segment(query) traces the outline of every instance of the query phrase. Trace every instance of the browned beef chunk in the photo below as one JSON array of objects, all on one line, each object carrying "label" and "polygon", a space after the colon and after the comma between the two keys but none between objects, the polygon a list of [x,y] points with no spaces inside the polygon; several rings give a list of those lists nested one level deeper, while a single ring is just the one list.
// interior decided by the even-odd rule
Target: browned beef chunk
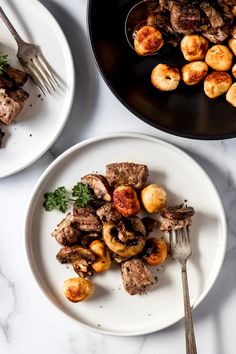
[{"label": "browned beef chunk", "polygon": [[74,209],[73,218],[73,222],[79,230],[88,232],[91,231],[100,232],[102,229],[102,224],[99,218],[96,214],[94,210],[91,206],[88,206],[84,208],[76,208]]},{"label": "browned beef chunk", "polygon": [[103,223],[104,222],[112,221],[116,223],[117,223],[122,219],[122,215],[120,214],[119,213],[114,206],[114,204],[113,202],[110,202],[106,203],[96,211],[97,214]]},{"label": "browned beef chunk", "polygon": [[29,94],[20,88],[13,91],[7,91],[3,89],[0,89],[0,120],[7,125],[10,125],[11,123],[17,116],[21,111],[22,110],[24,105],[24,101],[28,98]]},{"label": "browned beef chunk", "polygon": [[207,38],[210,42],[217,44],[221,43],[228,38],[228,37],[230,33],[230,26],[226,25],[225,25],[220,28],[212,29],[214,28],[212,28],[207,31],[202,33],[203,36]]},{"label": "browned beef chunk", "polygon": [[135,188],[140,189],[144,186],[149,174],[149,173],[148,169],[146,165],[126,162],[122,162],[124,163],[113,163],[106,166],[106,176],[108,181],[112,186],[116,187],[120,185],[128,185]]},{"label": "browned beef chunk", "polygon": [[0,77],[0,89],[4,89],[7,90],[11,88],[12,88],[13,84],[12,81],[5,79],[1,76]]},{"label": "browned beef chunk", "polygon": [[187,2],[183,4],[175,3],[174,3],[171,8],[171,21],[172,27],[177,33],[190,34],[196,31],[199,27],[201,23],[201,19],[200,12],[198,8],[187,3]]},{"label": "browned beef chunk", "polygon": [[125,289],[130,295],[134,295],[143,293],[149,289],[149,288],[153,283],[150,271],[149,271],[144,263],[141,259],[135,258],[134,259],[128,260],[122,263],[121,266],[121,272],[123,283]]},{"label": "browned beef chunk", "polygon": [[52,232],[52,236],[54,236],[58,243],[64,246],[68,246],[74,244],[78,241],[78,236],[79,238],[80,231],[74,227],[72,220],[72,214],[68,213],[66,217],[58,224],[56,229]]},{"label": "browned beef chunk", "polygon": [[26,82],[28,78],[28,74],[25,72],[24,71],[13,68],[10,66],[6,66],[4,69],[3,76],[8,79],[8,80],[13,81],[16,86],[23,86]]}]

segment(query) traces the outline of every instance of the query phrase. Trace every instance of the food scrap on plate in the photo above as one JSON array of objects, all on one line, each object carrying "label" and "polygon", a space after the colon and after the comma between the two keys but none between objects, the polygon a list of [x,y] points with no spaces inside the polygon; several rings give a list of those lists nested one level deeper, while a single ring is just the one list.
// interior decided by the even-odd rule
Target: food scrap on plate
[{"label": "food scrap on plate", "polygon": [[8,64],[6,55],[1,55],[0,58],[1,65],[0,66],[0,121],[6,125],[10,125],[12,122],[19,114],[22,110],[25,102],[29,95],[22,87],[26,82],[28,78],[28,74],[21,70],[13,68]]},{"label": "food scrap on plate", "polygon": [[[112,263],[120,265],[121,274],[125,290],[131,295],[141,294],[149,290],[155,281],[150,267],[155,267],[165,262],[168,252],[167,244],[158,230],[158,223],[155,217],[160,213],[164,219],[173,216],[169,226],[183,223],[183,219],[189,220],[193,213],[193,208],[179,207],[166,208],[167,202],[167,194],[164,188],[154,183],[148,184],[149,169],[146,165],[128,162],[113,163],[106,166],[106,176],[92,173],[85,176],[74,187],[70,193],[65,187],[59,187],[54,191],[45,194],[44,207],[48,212],[56,208],[64,213],[69,209],[72,202],[72,208],[51,234],[62,247],[56,255],[57,260],[61,263],[71,264],[79,278],[70,278],[64,282],[64,293],[67,299],[77,302],[87,299],[92,295],[94,289],[90,278],[95,274],[109,270]],[[141,217],[140,211],[148,215]],[[175,224],[173,218],[179,219]]]}]

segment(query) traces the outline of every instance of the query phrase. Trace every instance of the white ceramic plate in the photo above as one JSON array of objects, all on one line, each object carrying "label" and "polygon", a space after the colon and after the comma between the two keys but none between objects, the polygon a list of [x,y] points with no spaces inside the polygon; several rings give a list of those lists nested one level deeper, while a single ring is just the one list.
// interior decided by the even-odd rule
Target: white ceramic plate
[{"label": "white ceramic plate", "polygon": [[49,235],[64,215],[57,212],[45,212],[42,206],[44,193],[63,185],[70,189],[84,175],[94,170],[104,175],[106,163],[128,161],[147,164],[151,173],[148,181],[157,183],[167,190],[169,203],[178,203],[185,200],[196,209],[192,229],[193,254],[188,264],[191,303],[195,308],[207,294],[215,281],[221,267],[225,253],[226,239],[226,224],[223,208],[217,192],[209,178],[200,166],[184,152],[167,143],[152,137],[134,134],[116,134],[88,140],[76,145],[65,152],[50,165],[40,179],[32,194],[27,213],[25,228],[27,253],[31,269],[39,285],[45,294],[56,307],[85,327],[107,334],[120,335],[136,335],[153,332],[165,328],[179,320],[183,317],[183,305],[180,267],[169,258],[164,269],[161,267],[156,271],[159,281],[153,291],[143,295],[131,296],[124,291],[118,265],[103,274],[94,276],[95,294],[90,300],[81,303],[73,304],[65,299],[62,290],[63,280],[77,275],[70,267],[62,265],[57,261],[55,256],[61,246]]},{"label": "white ceramic plate", "polygon": [[[0,4],[22,37],[27,41],[33,42],[39,45],[45,57],[54,70],[60,84],[60,88],[54,93],[45,98],[40,93],[38,89],[29,79],[24,88],[30,94],[30,98],[26,102],[24,109],[13,124],[7,127],[0,124],[0,126],[6,134],[3,140],[3,146],[0,150],[0,177],[5,177],[23,169],[41,156],[49,148],[59,135],[65,124],[71,108],[74,94],[74,69],[72,57],[67,41],[61,29],[55,19],[39,1],[35,0],[0,0]],[[15,41],[2,21],[0,21],[0,31],[1,35],[0,48],[0,53],[5,53],[9,55],[11,66],[21,68],[16,57],[17,47]]]}]

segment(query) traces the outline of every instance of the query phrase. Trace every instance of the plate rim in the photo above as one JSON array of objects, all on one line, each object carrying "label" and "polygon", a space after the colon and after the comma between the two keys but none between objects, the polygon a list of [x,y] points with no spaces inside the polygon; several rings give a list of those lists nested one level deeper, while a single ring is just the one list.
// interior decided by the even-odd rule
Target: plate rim
[{"label": "plate rim", "polygon": [[124,107],[136,117],[147,124],[159,130],[174,136],[182,137],[190,139],[199,140],[223,140],[236,138],[236,131],[233,133],[218,134],[210,136],[206,134],[196,134],[176,132],[176,131],[166,128],[150,120],[140,113],[135,111],[116,91],[113,86],[111,82],[106,75],[103,69],[99,59],[96,51],[92,34],[91,23],[91,8],[93,0],[88,0],[87,7],[87,12],[86,19],[89,36],[88,35],[90,48],[92,55],[93,59],[100,74],[106,84],[112,93]]},{"label": "plate rim", "polygon": [[62,41],[64,50],[65,50],[66,61],[70,67],[71,77],[70,82],[71,80],[72,85],[71,89],[67,91],[69,95],[68,101],[68,105],[66,111],[65,117],[59,129],[52,140],[45,146],[43,150],[32,159],[19,167],[15,169],[9,169],[5,172],[0,175],[0,179],[13,175],[23,170],[31,165],[35,162],[46,153],[58,138],[65,126],[68,120],[72,107],[74,99],[75,91],[75,65],[71,50],[67,39],[63,30],[59,23],[54,16],[49,10],[49,9],[38,0],[30,0],[34,7],[39,8],[41,12],[44,12],[45,16],[54,27],[59,37],[60,41]]},{"label": "plate rim", "polygon": [[46,179],[48,174],[53,170],[55,166],[72,153],[84,147],[104,140],[122,138],[135,138],[159,143],[164,146],[179,154],[200,169],[204,176],[208,181],[213,189],[218,200],[219,206],[220,223],[222,230],[222,241],[220,257],[217,260],[217,266],[213,277],[211,278],[209,283],[191,307],[195,309],[203,300],[208,295],[216,281],[221,270],[224,260],[226,251],[227,239],[227,226],[226,217],[222,201],[215,185],[207,173],[199,163],[187,153],[180,148],[153,135],[142,134],[138,133],[120,132],[122,133],[109,133],[86,139],[74,145],[66,150],[53,161],[40,176],[33,189],[28,200],[24,220],[24,246],[25,255],[29,269],[37,286],[48,300],[48,302],[68,319],[81,327],[94,332],[107,335],[116,336],[121,336],[126,337],[143,335],[158,332],[171,326],[183,319],[185,316],[181,316],[168,324],[158,329],[153,327],[140,330],[131,331],[127,332],[107,330],[90,326],[77,320],[71,316],[62,308],[53,302],[47,294],[43,286],[40,281],[40,275],[37,275],[33,262],[33,258],[31,253],[30,244],[31,237],[29,234],[29,221],[31,217],[31,210],[34,200],[37,196],[37,191]]}]

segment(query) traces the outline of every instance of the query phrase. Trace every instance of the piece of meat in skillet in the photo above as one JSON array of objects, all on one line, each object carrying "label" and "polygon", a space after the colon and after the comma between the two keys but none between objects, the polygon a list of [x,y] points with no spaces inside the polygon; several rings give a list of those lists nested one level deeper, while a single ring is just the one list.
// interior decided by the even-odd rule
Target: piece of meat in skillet
[{"label": "piece of meat in skillet", "polygon": [[141,294],[147,291],[153,283],[152,277],[150,272],[142,260],[142,259],[137,258],[133,258],[122,263],[121,266],[121,273],[124,287],[127,292],[131,295]]},{"label": "piece of meat in skillet", "polygon": [[172,28],[178,33],[186,34],[190,34],[198,30],[201,22],[200,10],[197,7],[186,1],[184,4],[175,2],[172,6],[171,9],[170,21],[171,19]]},{"label": "piece of meat in skillet", "polygon": [[149,173],[147,166],[142,164],[132,163],[127,162],[123,162],[121,163],[112,163],[106,166],[106,177],[109,183],[114,187],[116,187],[122,185],[126,185],[130,186],[134,188],[141,189],[145,184],[148,177]]}]

